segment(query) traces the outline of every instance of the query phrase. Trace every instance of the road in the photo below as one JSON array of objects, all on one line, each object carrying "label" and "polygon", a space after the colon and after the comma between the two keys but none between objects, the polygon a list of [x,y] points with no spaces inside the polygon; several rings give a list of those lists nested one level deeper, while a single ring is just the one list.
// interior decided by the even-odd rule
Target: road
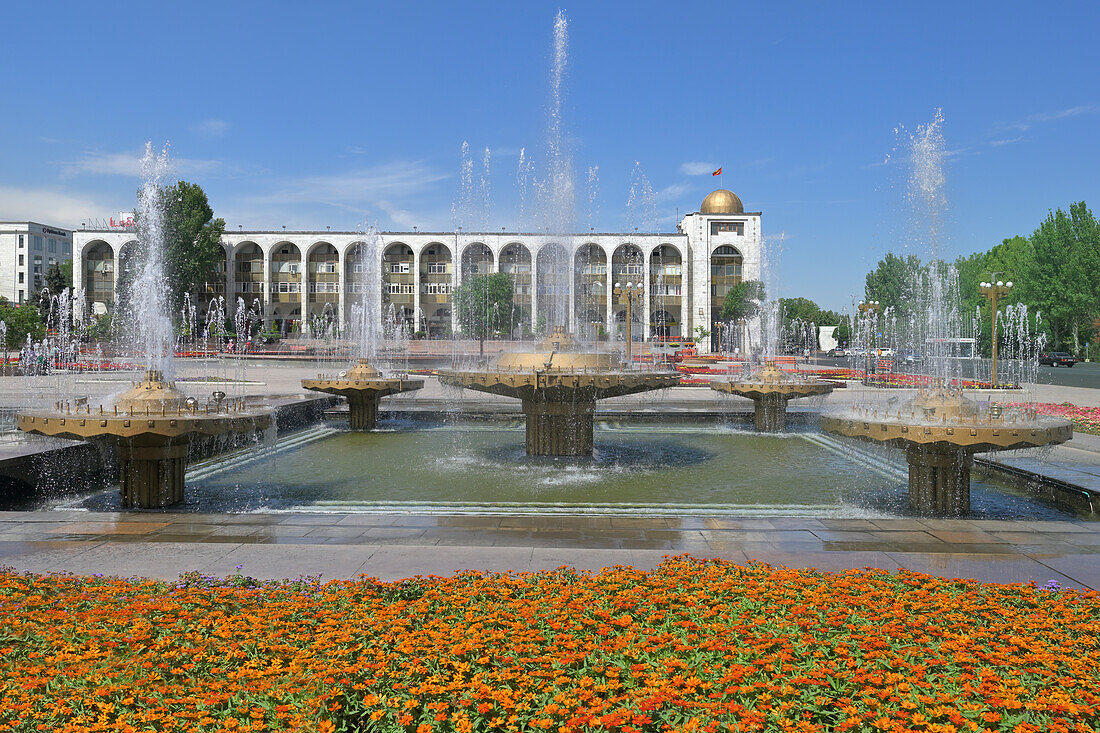
[{"label": "road", "polygon": [[[1095,388],[1100,389],[1100,363],[1092,362],[1088,363],[1079,363],[1072,368],[1040,366],[1038,383],[1060,386]],[[828,366],[862,368],[863,361],[854,359],[821,357],[815,362],[822,366]],[[963,374],[967,375],[964,362]],[[815,363],[811,358],[811,365]]]}]

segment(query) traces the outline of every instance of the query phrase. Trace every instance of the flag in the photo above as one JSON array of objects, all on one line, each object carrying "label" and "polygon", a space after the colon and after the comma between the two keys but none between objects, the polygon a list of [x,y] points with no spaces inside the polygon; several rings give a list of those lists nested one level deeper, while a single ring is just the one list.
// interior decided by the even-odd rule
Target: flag
[{"label": "flag", "polygon": [[720,168],[713,172],[712,175],[713,176],[717,176],[721,174],[722,173],[722,169],[720,166]]}]

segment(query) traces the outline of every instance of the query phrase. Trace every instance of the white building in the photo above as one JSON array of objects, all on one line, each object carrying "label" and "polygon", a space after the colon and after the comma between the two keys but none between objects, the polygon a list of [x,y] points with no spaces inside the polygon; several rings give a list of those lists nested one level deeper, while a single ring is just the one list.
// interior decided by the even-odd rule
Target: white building
[{"label": "white building", "polygon": [[[698,211],[684,216],[674,234],[598,233],[563,235],[499,232],[383,232],[378,262],[367,267],[381,274],[383,308],[405,318],[413,330],[441,337],[457,327],[451,309],[452,291],[471,275],[505,271],[515,276],[516,298],[531,319],[522,326],[533,331],[560,325],[575,333],[590,334],[596,329],[617,330],[626,319],[626,306],[613,292],[616,283],[644,285],[640,308],[635,308],[635,338],[688,339],[698,326],[713,333],[727,289],[743,279],[760,279],[761,213],[746,213],[738,196],[722,188],[707,195]],[[363,291],[363,266],[357,253],[364,236],[359,232],[261,230],[224,233],[225,264],[209,276],[208,297],[224,296],[232,315],[239,297],[250,307],[258,300],[267,323],[289,332],[302,320],[330,312],[343,324]],[[85,288],[91,313],[112,307],[119,274],[118,264],[137,240],[133,229],[79,230],[72,235],[78,258],[73,285]],[[706,339],[700,345],[705,352],[713,346]]]},{"label": "white building", "polygon": [[32,299],[45,285],[45,275],[50,265],[72,260],[73,235],[71,231],[28,221],[10,222],[0,220],[0,295],[15,303],[22,303]]}]

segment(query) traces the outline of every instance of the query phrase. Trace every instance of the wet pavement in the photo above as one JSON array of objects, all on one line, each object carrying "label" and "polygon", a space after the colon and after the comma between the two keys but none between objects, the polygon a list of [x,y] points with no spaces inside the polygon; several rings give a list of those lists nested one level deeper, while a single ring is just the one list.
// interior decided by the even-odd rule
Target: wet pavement
[{"label": "wet pavement", "polygon": [[618,564],[653,569],[665,555],[684,553],[745,563],[755,560],[775,565],[833,571],[855,568],[905,569],[937,575],[1003,583],[1058,581],[1062,586],[1100,589],[1100,522],[919,519],[731,518],[719,517],[513,516],[305,513],[268,514],[100,513],[57,511],[49,512],[0,512],[0,565],[29,571],[152,577],[171,580],[187,570],[227,576],[242,564],[241,572],[259,578],[288,578],[318,574],[325,580],[364,574],[388,580],[420,575],[448,575],[461,570],[529,572],[566,565],[593,571]]}]

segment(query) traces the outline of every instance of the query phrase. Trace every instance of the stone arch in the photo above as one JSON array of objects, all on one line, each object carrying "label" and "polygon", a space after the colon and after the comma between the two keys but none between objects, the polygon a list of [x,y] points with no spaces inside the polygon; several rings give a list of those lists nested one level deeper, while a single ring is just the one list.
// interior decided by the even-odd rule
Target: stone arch
[{"label": "stone arch", "polygon": [[[112,304],[115,298],[114,289],[116,259],[114,248],[101,238],[87,242],[83,247],[80,256],[82,267],[81,287],[85,289],[85,297],[93,309],[88,312],[95,315],[94,310],[100,310],[101,314],[108,304]],[[94,307],[95,302],[100,303],[100,307]]]},{"label": "stone arch", "polygon": [[463,248],[461,258],[461,278],[463,282],[472,275],[486,275],[495,271],[494,255],[490,247],[481,242],[473,242],[468,244]]},{"label": "stone arch", "polygon": [[415,284],[415,260],[413,249],[405,242],[392,242],[384,247],[382,254],[382,289],[381,298],[384,318],[391,305],[396,313],[400,313],[406,322],[411,322],[415,304],[414,290]]},{"label": "stone arch", "polygon": [[336,247],[328,241],[321,241],[313,244],[306,250],[306,266],[308,297],[308,317],[320,316],[327,305],[334,309],[339,300],[340,255]]},{"label": "stone arch", "polygon": [[569,303],[572,267],[570,254],[564,245],[551,241],[542,245],[536,255],[535,267],[537,278],[537,300],[536,305],[538,316],[536,328],[548,333],[560,328],[569,330]]},{"label": "stone arch", "polygon": [[709,277],[712,351],[719,348],[722,330],[720,316],[727,292],[735,285],[742,281],[743,256],[738,249],[730,245],[719,245],[711,250]]},{"label": "stone arch", "polygon": [[246,240],[235,245],[232,252],[233,264],[233,279],[234,285],[232,297],[235,304],[238,298],[243,298],[248,305],[256,298],[264,301],[263,286],[264,274],[266,270],[266,258],[262,249],[257,243]]},{"label": "stone arch", "polygon": [[303,275],[302,251],[296,243],[284,240],[277,243],[269,250],[268,262],[269,274],[270,303],[300,304],[302,295]]},{"label": "stone arch", "polygon": [[[683,256],[678,248],[668,244],[659,244],[651,249],[649,267],[650,331],[662,339],[677,339],[683,336],[680,320],[683,309]],[[658,313],[663,313],[660,320],[656,317]]]},{"label": "stone arch", "polygon": [[578,247],[573,257],[573,290],[576,331],[577,337],[587,341],[596,340],[602,332],[607,320],[608,271],[607,254],[601,246],[595,243],[586,243]]},{"label": "stone arch", "polygon": [[[423,317],[423,328],[429,337],[439,338],[449,336],[451,331],[451,289],[453,284],[454,270],[453,254],[451,248],[440,242],[430,242],[421,249],[419,261],[419,292],[420,307]],[[447,315],[441,316],[444,311]]]}]

